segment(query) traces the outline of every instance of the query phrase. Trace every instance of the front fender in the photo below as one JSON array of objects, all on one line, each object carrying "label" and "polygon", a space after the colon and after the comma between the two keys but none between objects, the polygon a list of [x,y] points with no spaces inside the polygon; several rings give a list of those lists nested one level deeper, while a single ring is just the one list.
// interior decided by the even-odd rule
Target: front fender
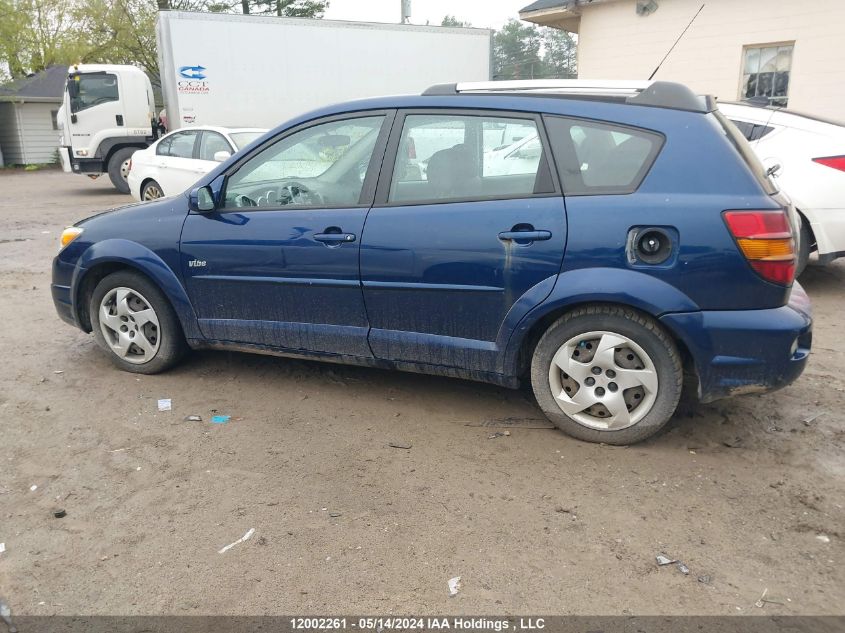
[{"label": "front fender", "polygon": [[173,270],[159,255],[139,243],[124,239],[108,239],[94,243],[82,253],[78,259],[73,273],[71,285],[74,304],[73,308],[78,320],[80,304],[80,290],[86,274],[92,269],[101,264],[121,264],[145,274],[162,290],[170,302],[181,324],[186,338],[191,339],[203,338],[198,327],[197,318],[183,285]]},{"label": "front fender", "polygon": [[693,312],[700,310],[699,306],[677,288],[645,272],[627,269],[607,268],[588,268],[567,271],[559,275],[551,292],[546,299],[527,312],[512,332],[505,350],[502,369],[504,374],[515,375],[519,372],[519,353],[533,327],[549,315],[562,312],[569,308],[590,303],[610,303],[634,308],[658,318],[666,313]]}]

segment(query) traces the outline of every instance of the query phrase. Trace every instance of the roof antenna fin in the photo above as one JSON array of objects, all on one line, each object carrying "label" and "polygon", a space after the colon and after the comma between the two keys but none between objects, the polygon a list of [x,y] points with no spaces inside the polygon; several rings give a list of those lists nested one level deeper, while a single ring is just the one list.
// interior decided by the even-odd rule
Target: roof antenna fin
[{"label": "roof antenna fin", "polygon": [[667,53],[654,70],[648,79],[652,80],[666,60],[689,29],[698,16],[705,7],[705,3],[703,3],[692,19],[674,43]]}]

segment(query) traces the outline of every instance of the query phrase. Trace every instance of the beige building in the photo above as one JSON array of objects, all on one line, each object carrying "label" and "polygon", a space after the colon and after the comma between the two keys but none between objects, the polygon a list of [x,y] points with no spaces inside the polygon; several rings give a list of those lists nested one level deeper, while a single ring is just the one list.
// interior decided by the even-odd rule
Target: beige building
[{"label": "beige building", "polygon": [[756,96],[766,96],[772,103],[845,121],[845,0],[538,0],[519,11],[523,20],[578,33],[578,76],[583,79],[647,79],[702,6],[702,10],[654,78],[683,82],[698,92],[712,94],[725,102]]}]

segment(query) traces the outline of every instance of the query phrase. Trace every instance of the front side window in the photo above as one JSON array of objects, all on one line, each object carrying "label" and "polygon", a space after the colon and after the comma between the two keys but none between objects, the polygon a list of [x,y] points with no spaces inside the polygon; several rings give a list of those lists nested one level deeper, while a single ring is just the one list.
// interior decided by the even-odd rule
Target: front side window
[{"label": "front side window", "polygon": [[219,133],[210,131],[204,131],[200,142],[199,151],[199,160],[214,161],[214,155],[218,152],[226,152],[231,155],[232,149],[228,141]]},{"label": "front side window", "polygon": [[631,193],[637,189],[653,163],[662,145],[663,137],[653,132],[596,122],[550,116],[545,118],[549,137],[554,153],[565,195],[590,195]]},{"label": "front side window", "polygon": [[752,46],[744,48],[742,82],[740,93],[740,99],[765,98],[771,105],[786,107],[788,103],[788,92],[793,50],[794,45],[790,43],[759,46]]},{"label": "front side window", "polygon": [[331,207],[358,205],[363,185],[384,118],[380,115],[321,123],[294,133],[274,143],[245,162],[227,181],[224,207],[229,208],[257,206],[282,207],[286,206]]},{"label": "front side window", "polygon": [[77,87],[74,95],[71,99],[71,109],[73,113],[102,104],[119,100],[118,80],[116,75],[109,73],[90,73],[77,75],[68,80],[76,82]]},{"label": "front side window", "polygon": [[197,134],[195,131],[175,132],[160,141],[156,148],[156,154],[163,156],[183,158],[192,158]]},{"label": "front side window", "polygon": [[391,181],[389,199],[390,203],[435,202],[452,200],[531,196],[537,193],[551,193],[553,189],[536,124],[533,120],[471,115],[426,115],[406,115],[404,122]]}]

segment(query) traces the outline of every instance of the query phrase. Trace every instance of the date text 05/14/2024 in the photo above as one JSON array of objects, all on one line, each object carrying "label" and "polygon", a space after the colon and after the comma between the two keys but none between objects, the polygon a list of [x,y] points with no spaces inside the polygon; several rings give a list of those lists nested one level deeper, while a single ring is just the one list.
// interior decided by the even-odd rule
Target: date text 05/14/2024
[{"label": "date text 05/14/2024", "polygon": [[520,617],[516,618],[452,617],[413,617],[393,616],[391,617],[364,617],[358,618],[336,617],[301,617],[291,618],[290,625],[293,630],[339,630],[354,629],[366,631],[401,630],[448,630],[471,631],[517,631],[544,630],[546,621],[542,618]]}]

